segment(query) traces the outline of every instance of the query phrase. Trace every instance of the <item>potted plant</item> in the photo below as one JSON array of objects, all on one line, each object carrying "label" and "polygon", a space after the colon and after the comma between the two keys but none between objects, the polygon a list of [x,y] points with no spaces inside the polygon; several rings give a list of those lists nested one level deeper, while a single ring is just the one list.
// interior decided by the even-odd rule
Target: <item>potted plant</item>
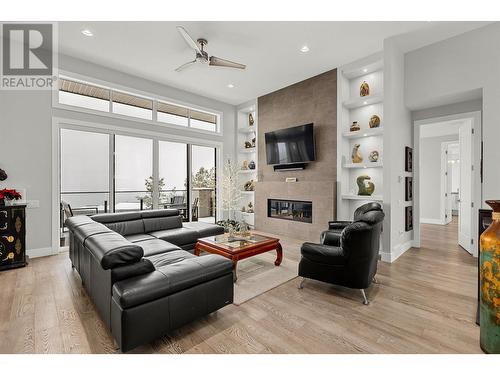
[{"label": "potted plant", "polygon": [[4,189],[0,190],[0,206],[5,206],[5,201],[8,200],[18,200],[22,198],[21,194],[14,189]]}]

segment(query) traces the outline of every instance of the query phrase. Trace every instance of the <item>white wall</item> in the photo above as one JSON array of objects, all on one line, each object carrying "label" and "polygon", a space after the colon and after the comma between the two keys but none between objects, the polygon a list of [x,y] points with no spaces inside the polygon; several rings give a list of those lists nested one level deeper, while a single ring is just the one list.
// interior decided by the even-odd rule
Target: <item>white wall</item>
[{"label": "white wall", "polygon": [[[51,247],[52,183],[52,169],[51,165],[52,151],[52,116],[91,122],[99,122],[110,125],[116,125],[126,129],[142,129],[180,136],[187,134],[181,129],[168,129],[149,124],[94,115],[59,109],[52,109],[51,93],[46,91],[0,91],[0,168],[5,169],[9,175],[9,179],[0,184],[0,188],[7,187],[26,188],[28,200],[40,200],[40,207],[27,210],[27,252],[35,253]],[[114,83],[131,88],[218,111],[223,112],[223,136],[200,134],[201,139],[223,140],[223,152],[234,157],[235,147],[235,106],[170,87],[162,85],[120,72],[112,70],[84,61],[65,56],[59,56],[59,69]]]},{"label": "white wall", "polygon": [[405,94],[404,90],[405,72],[404,54],[398,46],[396,39],[390,38],[384,41],[384,112],[385,118],[384,129],[384,197],[386,218],[384,227],[383,238],[382,259],[388,261],[393,261],[412,245],[413,231],[405,232],[405,206],[412,202],[405,202],[405,195],[404,176],[411,176],[411,173],[405,172],[405,146],[413,147],[413,139],[411,114],[405,105]]},{"label": "white wall", "polygon": [[445,136],[421,138],[420,144],[420,217],[423,222],[436,222],[441,221],[441,143],[451,141],[458,141],[458,134]]},{"label": "white wall", "polygon": [[495,47],[500,44],[500,22],[490,25],[408,53],[405,57],[406,80],[405,97],[406,106],[414,110],[420,110],[424,108],[450,103],[457,98],[475,96],[482,91],[483,153],[483,169],[484,173],[483,188],[483,199],[499,199],[500,172],[497,166],[500,159],[500,148],[497,144],[500,137],[498,106],[500,102],[500,49]]}]

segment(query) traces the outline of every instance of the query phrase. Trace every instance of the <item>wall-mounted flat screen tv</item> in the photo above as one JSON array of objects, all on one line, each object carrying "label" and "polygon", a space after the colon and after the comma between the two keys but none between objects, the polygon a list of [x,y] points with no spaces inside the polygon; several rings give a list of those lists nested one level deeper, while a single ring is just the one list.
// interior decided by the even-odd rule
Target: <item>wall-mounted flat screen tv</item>
[{"label": "wall-mounted flat screen tv", "polygon": [[315,160],[315,148],[313,124],[311,123],[305,125],[282,129],[272,132],[265,133],[266,152],[267,164],[272,165],[280,165],[298,163],[307,163]]}]

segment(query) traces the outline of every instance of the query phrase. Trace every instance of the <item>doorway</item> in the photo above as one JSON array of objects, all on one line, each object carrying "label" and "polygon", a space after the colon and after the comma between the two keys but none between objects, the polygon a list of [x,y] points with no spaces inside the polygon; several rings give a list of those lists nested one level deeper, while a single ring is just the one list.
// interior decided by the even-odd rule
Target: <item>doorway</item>
[{"label": "doorway", "polygon": [[481,124],[479,111],[465,114],[428,119],[415,122],[415,158],[417,162],[417,167],[415,171],[415,242],[416,247],[420,247],[421,225],[432,226],[435,233],[443,233],[461,248],[473,256],[477,256],[477,211],[476,207],[480,207],[481,199],[480,156]]}]

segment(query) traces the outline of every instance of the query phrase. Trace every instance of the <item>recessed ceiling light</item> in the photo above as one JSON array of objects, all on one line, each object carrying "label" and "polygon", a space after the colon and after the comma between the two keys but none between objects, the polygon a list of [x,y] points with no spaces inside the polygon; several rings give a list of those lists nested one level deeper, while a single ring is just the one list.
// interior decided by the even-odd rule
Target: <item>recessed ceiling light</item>
[{"label": "recessed ceiling light", "polygon": [[92,37],[94,35],[92,31],[86,28],[82,30],[81,29],[81,33],[86,36],[88,37]]},{"label": "recessed ceiling light", "polygon": [[309,52],[310,49],[309,48],[307,45],[305,45],[301,47],[300,50],[301,52],[305,53]]},{"label": "recessed ceiling light", "polygon": [[367,101],[364,101],[363,104],[366,105],[368,104]]},{"label": "recessed ceiling light", "polygon": [[226,86],[229,88],[234,88],[235,87],[234,84],[230,83]]},{"label": "recessed ceiling light", "polygon": [[369,70],[366,68],[364,68],[363,71],[365,73]]}]

